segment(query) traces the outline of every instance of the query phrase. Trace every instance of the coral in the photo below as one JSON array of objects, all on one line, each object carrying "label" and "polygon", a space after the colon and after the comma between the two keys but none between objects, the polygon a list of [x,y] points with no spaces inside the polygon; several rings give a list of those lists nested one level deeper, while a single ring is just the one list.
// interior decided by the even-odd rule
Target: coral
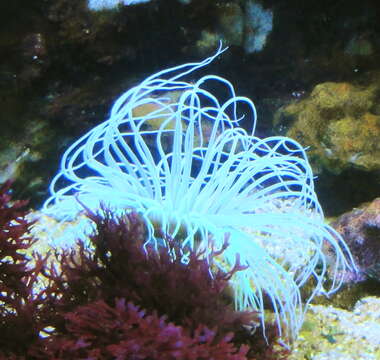
[{"label": "coral", "polygon": [[[235,273],[231,280],[234,289],[236,309],[243,310],[250,307],[264,314],[265,295],[272,304],[280,331],[283,323],[291,335],[295,335],[301,325],[304,312],[300,289],[312,275],[317,279],[316,287],[308,300],[322,287],[328,265],[322,250],[323,243],[330,243],[336,257],[336,267],[329,293],[339,288],[345,268],[354,267],[347,247],[337,232],[324,222],[323,213],[314,190],[313,175],[304,150],[296,141],[285,137],[258,138],[254,136],[256,121],[256,111],[251,99],[236,96],[233,86],[225,79],[212,75],[206,76],[191,84],[180,78],[205,66],[224,51],[220,48],[217,53],[201,62],[182,65],[156,73],[119,97],[112,108],[109,119],[94,128],[68,148],[61,160],[61,168],[50,186],[51,196],[44,205],[45,213],[59,214],[63,219],[75,216],[86,207],[95,213],[103,201],[116,215],[132,209],[142,217],[147,227],[147,238],[144,245],[158,249],[163,233],[181,244],[181,261],[188,264],[191,251],[200,251],[206,259],[213,251],[222,249],[228,236],[230,244],[214,262],[224,273],[233,269],[238,253],[241,264],[247,265],[246,269]],[[228,96],[224,102],[217,99],[206,87],[210,84],[225,86]],[[152,103],[158,105],[158,109],[142,116],[134,116],[134,109]],[[251,118],[251,127],[249,131],[237,126],[242,117]],[[168,91],[183,91],[176,102],[167,102]],[[164,120],[156,131],[147,127],[157,118]],[[285,247],[294,251],[279,252],[279,258],[271,249]],[[321,271],[315,272],[317,264]]]}]

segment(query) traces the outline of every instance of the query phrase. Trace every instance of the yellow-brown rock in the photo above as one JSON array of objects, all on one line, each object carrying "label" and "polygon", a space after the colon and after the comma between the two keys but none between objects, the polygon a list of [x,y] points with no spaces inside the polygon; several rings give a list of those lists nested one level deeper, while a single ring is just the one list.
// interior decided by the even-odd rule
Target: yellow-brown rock
[{"label": "yellow-brown rock", "polygon": [[275,117],[276,124],[287,123],[291,125],[286,135],[297,140],[306,147],[310,147],[308,154],[316,172],[320,172],[324,168],[335,173],[339,173],[348,167],[357,167],[364,170],[371,171],[380,169],[380,114],[378,105],[380,98],[380,87],[375,81],[365,87],[344,82],[340,83],[327,82],[315,86],[309,97],[291,104],[284,108],[279,110]]}]

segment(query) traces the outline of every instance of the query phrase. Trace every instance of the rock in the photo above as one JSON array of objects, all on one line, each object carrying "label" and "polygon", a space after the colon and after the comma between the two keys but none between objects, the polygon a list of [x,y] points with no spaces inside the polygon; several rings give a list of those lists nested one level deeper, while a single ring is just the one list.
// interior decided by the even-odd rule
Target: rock
[{"label": "rock", "polygon": [[364,281],[370,278],[380,282],[380,198],[377,198],[370,203],[366,203],[341,216],[335,221],[331,225],[341,234],[351,251],[358,269],[358,273],[347,273],[346,282],[357,282]]},{"label": "rock", "polygon": [[249,0],[242,6],[234,2],[227,2],[218,4],[214,29],[205,29],[201,31],[201,36],[195,45],[199,54],[206,54],[216,48],[221,40],[226,45],[235,45],[243,48],[246,54],[249,54],[263,50],[267,42],[268,37],[272,31],[273,27],[273,10],[264,8],[258,1]]},{"label": "rock", "polygon": [[244,28],[244,16],[242,8],[238,4],[231,2],[217,4],[216,12],[215,29],[202,29],[200,37],[196,43],[196,49],[198,53],[204,55],[208,54],[218,47],[220,40],[226,45],[232,45],[241,46],[243,42]]},{"label": "rock", "polygon": [[321,360],[356,360],[360,359],[373,360],[379,359],[380,353],[380,299],[377,297],[367,297],[358,301],[351,312],[333,306],[311,305],[309,311],[306,315],[305,321],[298,338],[294,345],[293,351],[288,360],[302,360],[306,359]]},{"label": "rock", "polygon": [[244,50],[248,53],[258,52],[262,50],[266,44],[268,35],[271,33],[273,26],[273,14],[272,10],[268,9],[264,9],[262,5],[255,1],[251,0],[246,3],[245,24],[245,33]]},{"label": "rock", "polygon": [[278,111],[275,116],[275,122],[277,126],[289,126],[286,135],[297,140],[306,146],[310,146],[309,155],[315,171],[318,173],[325,169],[337,174],[346,169],[354,167],[367,171],[380,171],[380,144],[378,140],[380,133],[380,113],[376,105],[379,101],[379,86],[375,81],[366,86],[355,85],[344,82],[340,83],[328,82],[316,85],[309,97],[293,103]]}]

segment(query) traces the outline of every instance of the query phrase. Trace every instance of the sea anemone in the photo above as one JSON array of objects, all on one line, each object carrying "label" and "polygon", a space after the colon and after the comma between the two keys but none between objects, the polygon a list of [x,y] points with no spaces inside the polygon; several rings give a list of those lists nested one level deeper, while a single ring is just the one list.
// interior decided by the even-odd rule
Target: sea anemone
[{"label": "sea anemone", "polygon": [[[330,293],[340,287],[345,269],[354,267],[350,253],[339,234],[324,222],[323,212],[314,191],[313,176],[304,148],[292,139],[279,136],[260,139],[255,136],[256,110],[250,98],[237,96],[230,81],[215,75],[207,75],[192,83],[182,81],[183,77],[207,65],[225,50],[220,47],[214,55],[200,62],[189,63],[158,72],[123,94],[115,101],[108,120],[95,127],[69,147],[62,158],[59,172],[53,180],[50,188],[51,196],[44,205],[44,211],[67,219],[85,209],[96,212],[103,204],[120,214],[128,210],[136,212],[144,219],[147,227],[146,245],[165,246],[165,236],[181,242],[183,263],[187,262],[190,249],[199,249],[207,257],[213,249],[223,248],[227,238],[229,245],[215,263],[226,272],[233,268],[237,257],[247,270],[237,272],[231,280],[237,310],[252,308],[263,314],[265,299],[270,299],[280,331],[285,326],[290,336],[295,335],[301,326],[305,307],[301,300],[300,289],[311,276],[315,277],[316,286],[307,302],[321,290],[329,263],[321,249],[326,241],[335,253]],[[228,97],[222,102],[210,91],[210,85],[227,90]],[[238,125],[243,120],[251,125],[249,130]],[[149,107],[149,111],[138,111],[145,106]]]}]

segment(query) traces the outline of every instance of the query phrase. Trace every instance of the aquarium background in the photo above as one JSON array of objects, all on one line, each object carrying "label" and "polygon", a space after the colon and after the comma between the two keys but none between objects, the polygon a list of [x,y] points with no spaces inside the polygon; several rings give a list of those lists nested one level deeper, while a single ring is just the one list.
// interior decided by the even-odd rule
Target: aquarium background
[{"label": "aquarium background", "polygon": [[[380,161],[378,140],[379,131],[378,83],[379,71],[379,11],[376,1],[321,1],[315,2],[293,1],[186,1],[172,0],[143,2],[92,2],[109,8],[90,11],[87,1],[16,1],[1,4],[1,57],[0,74],[1,108],[0,157],[1,181],[14,177],[16,194],[30,198],[34,206],[39,206],[46,195],[48,181],[56,170],[60,154],[74,139],[105,119],[112,103],[118,95],[159,69],[201,59],[215,52],[220,40],[230,49],[217,61],[202,71],[223,76],[236,86],[238,94],[252,98],[258,111],[258,136],[288,134],[310,148],[309,155],[315,172],[319,178],[316,184],[321,202],[327,214],[337,215],[377,196]],[[302,109],[307,106],[310,121],[304,123]],[[339,84],[337,88],[331,88],[329,81]]]}]

